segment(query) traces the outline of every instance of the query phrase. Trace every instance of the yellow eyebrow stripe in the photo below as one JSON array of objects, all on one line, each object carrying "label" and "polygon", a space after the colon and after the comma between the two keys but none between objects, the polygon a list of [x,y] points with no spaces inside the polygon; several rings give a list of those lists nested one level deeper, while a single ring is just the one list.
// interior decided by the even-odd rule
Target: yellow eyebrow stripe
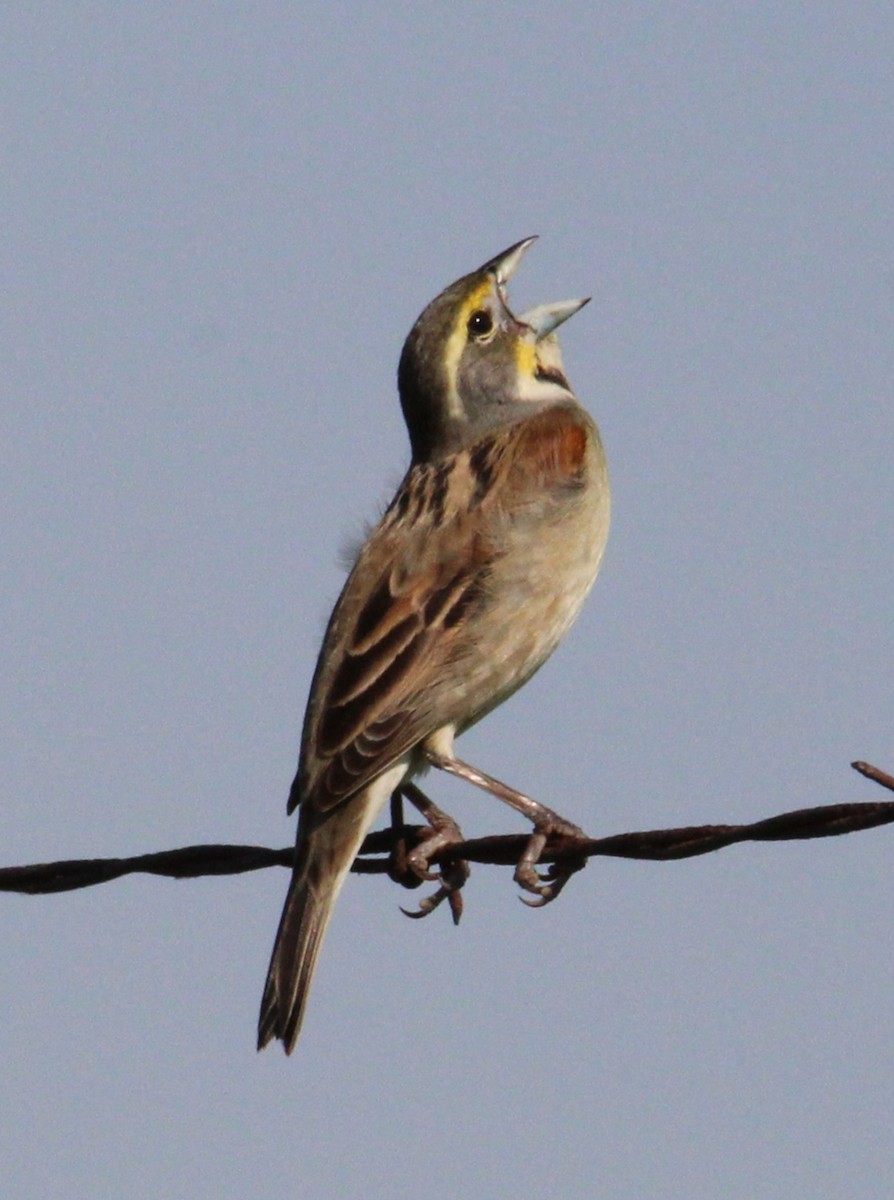
[{"label": "yellow eyebrow stripe", "polygon": [[466,298],[459,311],[453,331],[449,337],[445,351],[445,367],[447,378],[447,409],[450,416],[461,418],[464,414],[457,387],[457,379],[459,363],[467,340],[467,322],[473,311],[484,303],[492,295],[493,285],[491,279],[487,279]]}]

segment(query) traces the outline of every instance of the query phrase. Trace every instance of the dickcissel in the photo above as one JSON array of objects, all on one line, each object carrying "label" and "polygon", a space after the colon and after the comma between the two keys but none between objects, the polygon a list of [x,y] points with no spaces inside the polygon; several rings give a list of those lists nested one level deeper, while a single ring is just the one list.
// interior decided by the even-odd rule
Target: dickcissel
[{"label": "dickcissel", "polygon": [[[507,305],[506,284],[534,238],[526,238],[448,287],[420,314],[403,348],[397,377],[413,458],[396,495],[363,546],[331,616],[318,660],[305,717],[298,770],[287,807],[300,813],[293,872],[269,967],[259,1021],[258,1048],[278,1037],[290,1053],[300,1030],[316,960],[336,897],[367,833],[391,795],[408,784],[412,776],[435,765],[505,799],[533,822],[534,831],[515,876],[542,903],[554,897],[563,881],[554,867],[550,884],[533,868],[550,834],[580,832],[550,810],[454,757],[454,739],[520,688],[549,657],[577,615],[598,571],[609,530],[609,484],[598,427],[576,399],[563,370],[555,329],[587,302],[578,300],[542,305],[516,317]],[[423,878],[437,835],[410,855],[410,866]]]}]

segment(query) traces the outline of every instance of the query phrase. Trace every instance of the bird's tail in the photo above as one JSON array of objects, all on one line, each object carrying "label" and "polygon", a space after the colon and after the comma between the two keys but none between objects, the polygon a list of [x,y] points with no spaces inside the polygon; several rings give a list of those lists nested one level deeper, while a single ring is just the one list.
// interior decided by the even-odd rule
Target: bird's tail
[{"label": "bird's tail", "polygon": [[263,995],[258,1028],[258,1050],[273,1039],[280,1038],[288,1055],[293,1049],[301,1027],[316,962],[337,896],[374,815],[365,820],[353,805],[348,804],[308,832],[299,830],[297,858],[275,941]]}]

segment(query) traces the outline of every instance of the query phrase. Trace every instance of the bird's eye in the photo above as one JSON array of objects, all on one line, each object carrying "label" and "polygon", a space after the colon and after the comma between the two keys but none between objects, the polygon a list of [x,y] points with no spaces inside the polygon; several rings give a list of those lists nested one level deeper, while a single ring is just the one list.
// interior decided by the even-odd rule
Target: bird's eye
[{"label": "bird's eye", "polygon": [[488,311],[481,309],[473,312],[469,318],[467,324],[467,328],[470,334],[477,338],[482,338],[487,336],[493,329],[493,319]]}]

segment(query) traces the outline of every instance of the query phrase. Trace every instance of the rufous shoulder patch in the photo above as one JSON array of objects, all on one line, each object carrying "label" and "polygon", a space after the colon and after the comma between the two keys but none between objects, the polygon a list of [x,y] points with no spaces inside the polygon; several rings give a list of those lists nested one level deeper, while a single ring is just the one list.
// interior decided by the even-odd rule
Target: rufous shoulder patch
[{"label": "rufous shoulder patch", "polygon": [[540,477],[543,483],[572,483],[582,478],[586,459],[588,436],[587,430],[574,411],[560,406],[550,408],[523,424],[519,432],[517,458],[524,462],[528,471]]}]

